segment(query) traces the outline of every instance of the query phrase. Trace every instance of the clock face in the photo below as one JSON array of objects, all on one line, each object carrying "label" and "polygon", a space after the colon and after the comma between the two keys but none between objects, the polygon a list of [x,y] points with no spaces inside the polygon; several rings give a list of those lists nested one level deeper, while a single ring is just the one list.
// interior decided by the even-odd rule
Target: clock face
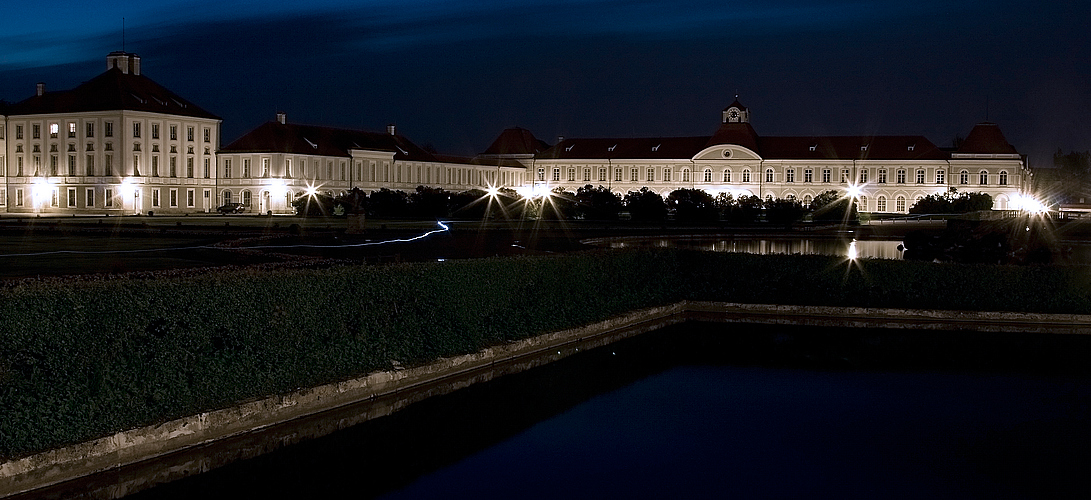
[{"label": "clock face", "polygon": [[731,110],[729,114],[732,119],[737,119],[739,115],[738,111],[733,109],[734,110]]},{"label": "clock face", "polygon": [[731,155],[731,150],[723,150],[722,154],[724,158],[729,158]]}]

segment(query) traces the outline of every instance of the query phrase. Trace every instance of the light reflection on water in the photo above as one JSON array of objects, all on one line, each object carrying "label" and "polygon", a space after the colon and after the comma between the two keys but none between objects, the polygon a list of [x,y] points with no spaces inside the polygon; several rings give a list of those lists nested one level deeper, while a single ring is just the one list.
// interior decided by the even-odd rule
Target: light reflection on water
[{"label": "light reflection on water", "polygon": [[[678,248],[695,249],[716,252],[724,252],[762,254],[783,254],[826,255],[848,257],[850,246],[854,240],[790,238],[780,239],[699,239],[650,238],[637,240],[613,241],[608,243],[609,248],[617,249],[624,248]],[[855,240],[856,258],[902,259],[902,255],[898,248],[902,240]]]}]

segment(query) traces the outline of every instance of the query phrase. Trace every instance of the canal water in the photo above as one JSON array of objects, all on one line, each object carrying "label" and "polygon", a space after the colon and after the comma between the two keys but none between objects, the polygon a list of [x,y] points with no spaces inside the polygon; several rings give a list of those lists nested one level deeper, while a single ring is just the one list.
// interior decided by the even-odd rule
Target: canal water
[{"label": "canal water", "polygon": [[129,498],[520,498],[1081,498],[1091,485],[1086,469],[1091,441],[1091,373],[1084,361],[1091,352],[1088,340],[1072,336],[1040,336],[685,323],[565,358],[552,364],[418,402],[401,411],[335,433],[138,493]]},{"label": "canal water", "polygon": [[726,252],[760,254],[780,254],[825,255],[859,258],[902,259],[902,252],[898,247],[902,244],[902,240],[861,240],[833,238],[764,238],[760,237],[738,238],[714,238],[655,237],[651,238],[633,238],[609,240],[603,240],[601,244],[610,248],[681,248],[717,252]]}]

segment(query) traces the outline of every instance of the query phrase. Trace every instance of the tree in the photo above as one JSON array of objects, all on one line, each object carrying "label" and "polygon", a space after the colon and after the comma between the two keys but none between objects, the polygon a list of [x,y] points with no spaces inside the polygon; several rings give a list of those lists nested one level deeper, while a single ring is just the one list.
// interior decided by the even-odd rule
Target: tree
[{"label": "tree", "polygon": [[972,193],[958,193],[953,187],[950,191],[940,194],[933,194],[924,197],[908,209],[910,214],[941,214],[964,213],[983,210],[991,210],[993,203],[992,197],[985,193],[976,192]]},{"label": "tree", "polygon": [[857,218],[857,208],[855,200],[842,194],[835,190],[828,190],[818,195],[812,200],[810,208],[812,212],[812,219],[816,221],[829,222],[855,221]]},{"label": "tree", "polygon": [[669,194],[666,201],[668,208],[675,210],[675,220],[686,221],[716,221],[719,214],[713,197],[701,189],[694,189],[682,188],[673,191]]},{"label": "tree", "polygon": [[423,186],[418,186],[413,193],[408,195],[408,201],[411,213],[416,216],[432,218],[443,218],[448,216],[450,212],[451,194],[443,189]]},{"label": "tree", "polygon": [[777,199],[766,201],[764,205],[766,213],[766,219],[769,223],[789,227],[794,223],[802,219],[806,212],[801,202],[793,199],[787,199],[777,198]]},{"label": "tree", "polygon": [[336,202],[335,198],[325,193],[317,193],[313,194],[305,194],[293,200],[292,204],[297,216],[316,216],[333,215]]},{"label": "tree", "polygon": [[726,216],[729,221],[735,224],[749,224],[757,221],[763,205],[763,201],[759,197],[752,195],[744,195],[734,200],[734,203],[727,208]]},{"label": "tree", "polygon": [[648,221],[660,221],[666,218],[667,210],[667,205],[659,194],[646,187],[642,187],[639,191],[629,191],[624,198],[624,204],[630,213],[633,220]]},{"label": "tree", "polygon": [[408,215],[408,195],[402,191],[393,191],[386,188],[383,188],[377,191],[373,191],[369,197],[368,210],[369,215],[373,216],[388,217],[403,217]]},{"label": "tree", "polygon": [[344,209],[345,213],[352,214],[361,214],[366,212],[368,201],[366,193],[358,187],[353,187],[352,189],[336,197],[335,201],[335,205],[340,204]]},{"label": "tree", "polygon": [[1065,154],[1059,149],[1054,153],[1053,162],[1057,176],[1056,196],[1061,201],[1071,203],[1086,203],[1088,198],[1088,187],[1091,182],[1091,151],[1078,152],[1074,151]]},{"label": "tree", "polygon": [[577,208],[577,214],[586,219],[609,220],[616,220],[622,207],[622,201],[619,196],[603,186],[594,187],[589,184],[578,189],[576,194]]},{"label": "tree", "polygon": [[463,219],[484,219],[486,215],[486,211],[488,207],[488,193],[479,189],[472,189],[450,195],[450,213],[452,217]]}]

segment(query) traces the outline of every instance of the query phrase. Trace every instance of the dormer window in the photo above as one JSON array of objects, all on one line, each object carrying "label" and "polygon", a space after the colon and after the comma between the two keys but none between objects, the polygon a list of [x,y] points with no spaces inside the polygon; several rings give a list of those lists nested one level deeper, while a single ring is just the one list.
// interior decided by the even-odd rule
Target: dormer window
[{"label": "dormer window", "polygon": [[909,145],[907,148],[907,150],[911,152],[914,151],[915,147],[915,145]]},{"label": "dormer window", "polygon": [[308,138],[304,138],[305,142],[307,142],[313,149],[317,149],[318,148],[317,144],[309,140]]},{"label": "dormer window", "polygon": [[865,152],[868,150],[868,145],[865,144],[865,145],[860,146],[860,151]]},{"label": "dormer window", "polygon": [[816,151],[817,145],[812,145],[807,149],[812,152]]},{"label": "dormer window", "polygon": [[657,144],[657,145],[651,148],[651,149],[653,152],[658,151],[658,150],[661,145],[662,144]]},{"label": "dormer window", "polygon": [[608,151],[612,152],[616,149],[617,145],[617,144],[614,145],[608,148]]},{"label": "dormer window", "polygon": [[574,149],[574,144],[565,148],[565,151],[568,152],[572,151],[573,147]]}]

